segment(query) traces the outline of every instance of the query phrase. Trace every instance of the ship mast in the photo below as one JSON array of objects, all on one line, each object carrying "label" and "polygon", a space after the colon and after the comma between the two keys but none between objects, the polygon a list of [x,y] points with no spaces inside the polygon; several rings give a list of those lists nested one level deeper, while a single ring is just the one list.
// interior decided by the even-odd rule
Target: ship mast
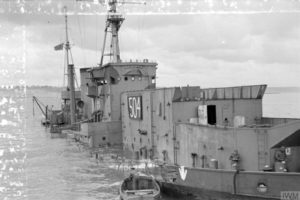
[{"label": "ship mast", "polygon": [[[118,32],[124,19],[125,19],[121,14],[117,13],[117,5],[118,1],[116,0],[109,0],[108,2],[108,6],[109,8],[106,20],[106,24],[104,36],[104,40],[102,49],[102,53],[100,62],[100,66],[102,66],[103,62],[104,56],[110,56],[110,62],[112,62],[117,63],[121,61],[120,56],[120,50],[119,45]],[[110,53],[106,54],[104,53],[106,44],[107,31],[111,33]]]},{"label": "ship mast", "polygon": [[73,64],[71,63],[70,62],[69,53],[70,51],[70,55],[72,59],[71,53],[69,40],[68,33],[68,19],[67,12],[67,8],[65,5],[64,9],[65,13],[65,31],[66,37],[65,52],[66,56],[67,66],[70,64]]},{"label": "ship mast", "polygon": [[72,125],[76,122],[75,109],[75,93],[74,74],[74,65],[72,59],[72,55],[71,53],[69,40],[68,33],[68,24],[67,7],[64,7],[65,15],[65,24],[66,40],[65,49],[67,65],[68,86],[67,89],[69,90],[70,104],[70,117],[71,125]]},{"label": "ship mast", "polygon": [[108,12],[112,13],[112,14],[108,16],[108,21],[111,25],[112,41],[112,45],[111,49],[112,53],[112,62],[119,62],[120,60],[120,53],[118,36],[118,32],[124,19],[121,14],[117,14],[116,11],[116,6],[117,0],[113,0],[109,2],[110,7],[110,11]]}]

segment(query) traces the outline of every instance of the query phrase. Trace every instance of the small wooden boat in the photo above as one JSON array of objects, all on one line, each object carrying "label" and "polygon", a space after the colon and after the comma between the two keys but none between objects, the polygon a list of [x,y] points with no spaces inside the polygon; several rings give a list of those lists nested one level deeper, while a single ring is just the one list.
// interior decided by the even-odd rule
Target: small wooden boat
[{"label": "small wooden boat", "polygon": [[132,174],[127,178],[124,180],[120,187],[119,194],[120,192],[120,200],[151,200],[160,199],[160,188],[158,184],[154,179],[152,176],[144,175],[146,174],[136,173],[137,174]]}]

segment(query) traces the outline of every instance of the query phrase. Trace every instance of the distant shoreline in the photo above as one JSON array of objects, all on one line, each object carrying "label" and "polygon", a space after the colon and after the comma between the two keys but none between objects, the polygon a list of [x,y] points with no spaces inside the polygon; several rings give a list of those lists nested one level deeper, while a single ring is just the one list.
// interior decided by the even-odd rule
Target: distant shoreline
[{"label": "distant shoreline", "polygon": [[[297,87],[294,86],[290,87],[267,87],[265,94],[271,94],[288,93],[300,93],[300,87]],[[32,85],[34,86],[26,86],[26,89],[31,90],[46,90],[56,92],[60,92],[65,89],[65,87],[53,86],[41,85],[43,86],[36,85]],[[12,86],[10,87],[0,87],[0,91],[14,90],[18,90],[25,89],[24,86]]]},{"label": "distant shoreline", "polygon": [[27,87],[21,86],[11,86],[7,87],[0,87],[0,91],[18,90],[24,90],[26,87],[26,90],[46,90],[56,92],[54,91],[60,92],[65,89],[63,88],[65,87],[51,86],[25,86]]},{"label": "distant shoreline", "polygon": [[273,94],[288,93],[300,93],[300,87],[269,87],[268,89],[267,87],[266,94]]}]

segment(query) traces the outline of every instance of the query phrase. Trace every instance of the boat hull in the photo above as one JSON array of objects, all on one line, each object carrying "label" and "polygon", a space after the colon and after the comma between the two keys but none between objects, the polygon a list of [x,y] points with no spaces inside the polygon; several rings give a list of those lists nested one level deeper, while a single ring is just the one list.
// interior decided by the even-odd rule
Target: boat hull
[{"label": "boat hull", "polygon": [[132,197],[125,196],[121,196],[120,194],[120,200],[158,200],[160,199],[160,195],[154,196],[143,196],[145,195],[137,196],[130,196]]},{"label": "boat hull", "polygon": [[212,169],[186,168],[178,166],[174,167],[166,167],[162,169],[162,180],[159,181],[163,192],[166,193],[177,193],[187,195],[194,194],[201,197],[201,200],[214,198],[219,199],[232,199],[233,197],[236,199],[280,199],[281,195],[281,192],[293,191],[300,192],[300,173],[263,172],[258,171],[256,172],[244,171],[222,170]]},{"label": "boat hull", "polygon": [[160,199],[160,188],[158,184],[152,176],[142,175],[131,175],[131,176],[125,179],[121,185],[119,190],[120,196],[120,200],[155,200]]},{"label": "boat hull", "polygon": [[250,196],[242,195],[236,195],[224,192],[222,192],[211,190],[207,190],[202,188],[189,186],[185,186],[177,184],[169,183],[165,182],[161,182],[160,184],[162,193],[169,197],[175,197],[181,199],[187,199],[187,197],[190,197],[190,199],[213,200],[211,199],[224,200],[258,200],[267,199],[265,200],[278,199],[276,198],[266,198]]}]

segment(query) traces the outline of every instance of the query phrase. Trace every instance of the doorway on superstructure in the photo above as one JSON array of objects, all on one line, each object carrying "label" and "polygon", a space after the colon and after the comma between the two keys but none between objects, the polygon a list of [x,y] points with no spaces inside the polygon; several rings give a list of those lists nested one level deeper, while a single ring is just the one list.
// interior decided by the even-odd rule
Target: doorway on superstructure
[{"label": "doorway on superstructure", "polygon": [[211,125],[216,125],[216,105],[207,105],[207,123]]}]

